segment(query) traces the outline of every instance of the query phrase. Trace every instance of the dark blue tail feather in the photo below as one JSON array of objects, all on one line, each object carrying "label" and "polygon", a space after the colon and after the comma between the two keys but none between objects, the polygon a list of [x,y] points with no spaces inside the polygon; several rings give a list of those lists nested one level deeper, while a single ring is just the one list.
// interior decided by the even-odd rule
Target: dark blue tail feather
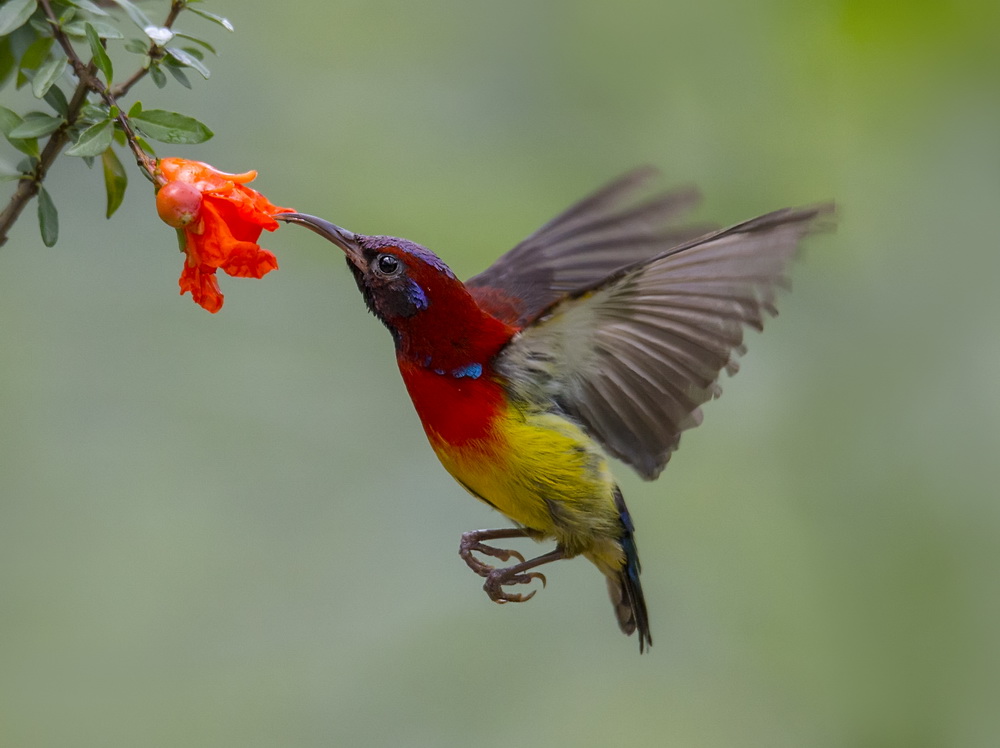
[{"label": "dark blue tail feather", "polygon": [[646,605],[640,581],[641,568],[634,536],[634,526],[620,490],[615,486],[615,501],[621,521],[623,533],[620,541],[625,557],[625,564],[615,580],[609,580],[609,586],[619,623],[623,632],[630,635],[638,629],[640,653],[652,644]]}]

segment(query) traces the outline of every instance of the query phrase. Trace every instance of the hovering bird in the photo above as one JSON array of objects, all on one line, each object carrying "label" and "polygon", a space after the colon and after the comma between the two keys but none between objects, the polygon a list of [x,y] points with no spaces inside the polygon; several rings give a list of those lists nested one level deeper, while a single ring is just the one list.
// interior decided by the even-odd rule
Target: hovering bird
[{"label": "hovering bird", "polygon": [[[693,189],[640,198],[656,171],[647,167],[627,174],[563,212],[464,284],[432,251],[402,238],[356,234],[315,216],[293,212],[276,215],[276,219],[305,226],[341,248],[368,308],[391,332],[401,375],[434,451],[445,468],[469,493],[508,517],[516,527],[465,532],[460,541],[460,557],[484,579],[487,595],[498,603],[527,601],[536,593],[520,594],[506,588],[545,579],[537,567],[582,554],[604,573],[619,626],[627,636],[637,632],[641,652],[652,643],[632,519],[607,462],[610,455],[624,461],[648,481],[657,477],[678,445],[681,432],[702,422],[699,405],[721,394],[717,381],[723,369],[733,375],[743,347],[744,326],[761,329],[800,241],[832,207],[827,205],[781,210],[720,230],[676,227],[674,220],[698,201]],[[484,542],[517,537],[556,541],[555,549],[527,561],[520,553]],[[480,557],[515,563],[496,568]]]}]

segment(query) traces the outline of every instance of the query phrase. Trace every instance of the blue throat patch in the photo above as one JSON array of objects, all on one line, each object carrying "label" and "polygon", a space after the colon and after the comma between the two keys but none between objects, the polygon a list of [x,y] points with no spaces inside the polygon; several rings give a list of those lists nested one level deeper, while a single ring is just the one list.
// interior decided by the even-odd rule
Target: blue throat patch
[{"label": "blue throat patch", "polygon": [[[482,376],[483,369],[483,365],[479,363],[472,363],[447,371],[443,369],[433,368],[434,373],[443,376],[447,374],[457,379],[464,378],[477,379]],[[432,363],[431,356],[424,358],[424,366],[431,369]]]},{"label": "blue throat patch", "polygon": [[472,363],[465,366],[452,370],[451,375],[456,378],[467,377],[473,379],[478,379],[482,374],[483,366],[479,363]]}]

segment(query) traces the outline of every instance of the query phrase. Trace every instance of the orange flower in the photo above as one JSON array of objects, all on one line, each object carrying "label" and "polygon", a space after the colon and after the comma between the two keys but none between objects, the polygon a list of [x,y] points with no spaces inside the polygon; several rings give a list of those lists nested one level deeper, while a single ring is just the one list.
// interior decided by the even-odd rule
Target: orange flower
[{"label": "orange flower", "polygon": [[157,192],[157,212],[165,222],[177,229],[186,258],[179,281],[180,293],[191,292],[194,301],[213,314],[223,307],[223,298],[214,273],[220,268],[231,276],[260,278],[278,267],[275,255],[256,244],[263,230],[274,231],[280,225],[272,216],[292,210],[273,205],[262,195],[245,185],[256,177],[256,170],[234,175],[221,172],[206,163],[176,158],[159,159],[157,173],[165,182]]}]

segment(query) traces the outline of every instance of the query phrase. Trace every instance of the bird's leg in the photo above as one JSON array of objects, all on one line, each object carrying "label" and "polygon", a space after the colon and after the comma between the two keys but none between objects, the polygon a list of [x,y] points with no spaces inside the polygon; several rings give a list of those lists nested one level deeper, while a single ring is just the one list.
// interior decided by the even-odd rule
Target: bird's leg
[{"label": "bird's leg", "polygon": [[515,602],[524,602],[530,599],[537,593],[535,589],[526,595],[505,592],[502,586],[516,584],[528,584],[534,579],[540,579],[544,588],[546,584],[546,578],[542,573],[528,571],[538,566],[558,560],[564,557],[564,550],[558,546],[555,550],[532,559],[509,567],[491,570],[486,576],[484,588],[491,600],[498,603]]},{"label": "bird's leg", "polygon": [[481,561],[472,554],[476,552],[499,559],[504,562],[508,561],[512,558],[518,559],[521,564],[525,562],[524,556],[515,550],[502,549],[487,545],[480,541],[506,538],[527,537],[534,536],[533,532],[524,528],[505,528],[490,530],[475,530],[464,533],[461,538],[459,553],[461,557],[472,570],[482,577],[488,577],[496,568]]}]

